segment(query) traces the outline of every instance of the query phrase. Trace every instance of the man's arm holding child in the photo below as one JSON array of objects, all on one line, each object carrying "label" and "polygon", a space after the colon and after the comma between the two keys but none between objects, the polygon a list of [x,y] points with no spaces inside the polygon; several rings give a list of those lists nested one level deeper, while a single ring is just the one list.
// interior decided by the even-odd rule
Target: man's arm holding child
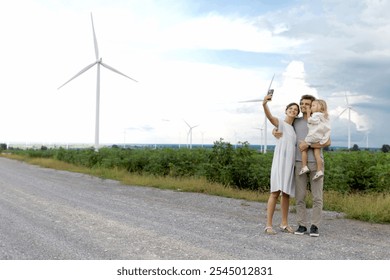
[{"label": "man's arm holding child", "polygon": [[[323,148],[327,147],[331,145],[331,140],[329,137],[328,141],[323,144],[318,143],[314,143],[310,145],[310,148]],[[300,151],[304,151],[308,149],[309,148],[309,144],[304,141],[301,141],[299,145],[299,147]]]},{"label": "man's arm holding child", "polygon": [[[327,147],[331,145],[331,140],[329,137],[328,141],[323,144],[318,143],[314,143],[310,145],[311,148],[323,148]],[[278,139],[282,137],[283,135],[283,133],[282,132],[277,130],[277,128],[274,128],[272,132],[273,136]],[[300,152],[308,149],[309,147],[309,144],[303,141],[301,141],[299,145]]]}]

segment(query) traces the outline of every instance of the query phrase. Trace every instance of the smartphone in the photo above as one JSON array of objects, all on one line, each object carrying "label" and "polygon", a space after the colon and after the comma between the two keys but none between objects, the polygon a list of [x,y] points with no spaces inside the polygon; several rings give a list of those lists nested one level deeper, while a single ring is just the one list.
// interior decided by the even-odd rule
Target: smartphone
[{"label": "smartphone", "polygon": [[268,95],[269,95],[273,96],[274,90],[275,89],[271,89],[268,91]]}]

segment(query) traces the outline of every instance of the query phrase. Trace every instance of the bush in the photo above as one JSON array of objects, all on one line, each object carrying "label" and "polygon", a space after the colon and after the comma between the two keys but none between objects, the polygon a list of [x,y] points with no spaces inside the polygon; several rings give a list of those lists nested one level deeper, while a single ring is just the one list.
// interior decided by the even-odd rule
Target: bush
[{"label": "bush", "polygon": [[[92,168],[99,167],[124,169],[131,173],[146,174],[152,174],[158,176],[185,177],[204,177],[211,182],[217,182],[227,186],[243,189],[257,190],[263,192],[269,191],[270,181],[270,172],[272,163],[273,153],[262,154],[258,153],[246,142],[242,143],[235,149],[231,144],[221,139],[215,142],[212,149],[173,149],[169,148],[159,149],[122,149],[118,147],[112,148],[103,148],[96,152],[93,148],[76,150],[55,149],[23,150],[15,150],[11,152],[26,154],[30,157],[39,157],[54,158],[68,163]],[[324,189],[343,193],[360,192],[390,192],[390,153],[363,151],[340,151],[336,152],[324,152],[325,162],[325,170]]]},{"label": "bush", "polygon": [[205,175],[208,180],[212,182],[217,182],[221,183],[226,186],[232,185],[231,171],[233,159],[233,148],[231,144],[220,139],[220,141],[216,141],[213,146],[212,151],[208,158],[208,161],[206,165],[206,170]]},{"label": "bush", "polygon": [[[233,185],[241,189],[245,189],[257,190],[259,187],[258,183],[259,183],[258,179],[260,175],[259,171],[251,168],[255,166],[255,162],[256,158],[254,157],[255,151],[249,148],[249,143],[245,142],[241,146],[234,151],[231,172],[232,185]],[[269,177],[268,173],[266,176]]]},{"label": "bush", "polygon": [[382,152],[387,153],[390,151],[390,145],[384,144],[382,147]]},{"label": "bush", "polygon": [[235,150],[231,144],[220,139],[220,141],[215,142],[207,164],[205,175],[209,181],[222,183],[226,186],[233,186],[242,189],[247,189],[265,191],[269,189],[270,166],[270,158],[272,163],[272,155],[267,157],[264,153],[260,157],[255,150],[251,149],[248,142],[244,142]]},{"label": "bush", "polygon": [[390,157],[388,154],[382,153],[363,151],[357,152],[339,152],[325,153],[325,165],[326,171],[324,188],[328,190],[334,190],[343,192],[380,191],[390,191],[390,180],[387,178],[390,173],[389,162]]}]

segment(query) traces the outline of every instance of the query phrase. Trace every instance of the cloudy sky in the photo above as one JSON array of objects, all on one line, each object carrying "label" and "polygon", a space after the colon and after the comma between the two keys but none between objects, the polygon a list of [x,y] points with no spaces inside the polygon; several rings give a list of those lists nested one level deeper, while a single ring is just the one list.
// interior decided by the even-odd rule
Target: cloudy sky
[{"label": "cloudy sky", "polygon": [[[1,110],[0,142],[5,143],[94,143],[95,129],[96,66],[58,90],[60,86],[86,66],[96,61],[92,33],[91,16],[92,12],[99,49],[103,62],[138,81],[134,82],[105,68],[101,68],[100,143],[187,143],[188,124],[193,127],[193,143],[211,143],[222,138],[229,142],[246,141],[252,144],[260,144],[264,117],[261,103],[239,103],[246,100],[261,99],[265,94],[273,75],[274,98],[270,106],[273,114],[284,118],[284,106],[291,102],[298,102],[303,93],[327,100],[332,121],[332,146],[347,146],[348,132],[348,113],[340,114],[349,105],[355,110],[351,112],[351,143],[364,147],[380,147],[384,144],[390,144],[390,131],[388,127],[390,99],[390,21],[387,13],[390,9],[390,1],[372,0],[319,1],[243,0],[238,1],[194,0],[17,0],[13,1],[1,1],[0,20],[1,80],[0,84]],[[268,122],[268,143],[273,144],[273,140]]]}]

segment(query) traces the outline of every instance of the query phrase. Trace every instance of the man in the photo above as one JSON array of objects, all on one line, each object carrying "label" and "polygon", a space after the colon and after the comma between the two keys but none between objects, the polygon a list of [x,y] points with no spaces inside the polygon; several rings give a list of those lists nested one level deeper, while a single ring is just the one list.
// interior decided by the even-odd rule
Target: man
[{"label": "man", "polygon": [[[294,122],[294,126],[297,138],[297,144],[295,168],[295,175],[296,189],[295,193],[297,216],[298,228],[294,233],[298,235],[304,235],[307,231],[308,225],[310,224],[310,236],[315,237],[319,237],[319,230],[318,228],[321,222],[323,203],[323,177],[317,180],[313,180],[317,170],[317,166],[312,148],[323,148],[328,146],[332,143],[330,140],[326,143],[322,145],[318,143],[309,145],[304,141],[308,132],[307,119],[311,116],[308,116],[307,111],[311,106],[312,101],[314,101],[315,97],[308,95],[302,95],[300,102],[300,107],[303,117],[297,118]],[[311,223],[308,224],[307,211],[305,199],[308,181],[310,182],[311,192],[313,199],[313,203]],[[305,150],[308,150],[308,166],[310,170],[309,174],[298,175],[302,167],[302,158],[301,151]],[[275,137],[281,137],[282,133],[274,130],[273,133]],[[321,152],[321,156],[323,159],[322,150]]]}]

